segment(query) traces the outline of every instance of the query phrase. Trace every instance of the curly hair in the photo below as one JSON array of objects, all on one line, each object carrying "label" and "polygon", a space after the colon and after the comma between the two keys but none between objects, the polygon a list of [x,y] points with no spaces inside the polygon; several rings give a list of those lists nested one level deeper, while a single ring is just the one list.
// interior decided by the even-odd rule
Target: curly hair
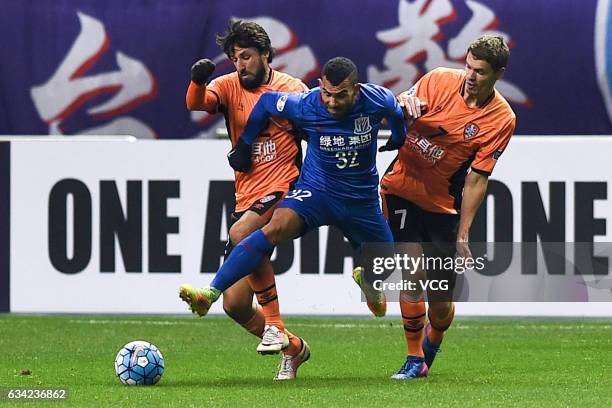
[{"label": "curly hair", "polygon": [[271,63],[275,55],[275,49],[271,46],[271,42],[269,37],[265,30],[257,23],[247,21],[237,20],[229,24],[227,30],[224,34],[217,34],[216,38],[216,42],[227,56],[232,59],[235,45],[241,48],[256,48],[260,54],[268,52],[268,62]]},{"label": "curly hair", "polygon": [[499,36],[484,35],[473,42],[468,49],[468,53],[471,53],[477,60],[484,60],[490,64],[494,71],[496,71],[507,66],[509,55],[509,49],[504,41],[503,37]]}]

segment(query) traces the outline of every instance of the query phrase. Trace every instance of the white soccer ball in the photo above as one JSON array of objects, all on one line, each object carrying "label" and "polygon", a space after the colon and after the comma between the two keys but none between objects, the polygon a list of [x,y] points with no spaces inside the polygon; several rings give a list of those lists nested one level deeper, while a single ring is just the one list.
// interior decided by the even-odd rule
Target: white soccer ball
[{"label": "white soccer ball", "polygon": [[164,359],[162,354],[156,346],[146,341],[134,341],[125,345],[118,353],[115,360],[115,366],[116,374],[122,383],[128,385],[152,385],[158,382],[163,374],[165,367]]}]

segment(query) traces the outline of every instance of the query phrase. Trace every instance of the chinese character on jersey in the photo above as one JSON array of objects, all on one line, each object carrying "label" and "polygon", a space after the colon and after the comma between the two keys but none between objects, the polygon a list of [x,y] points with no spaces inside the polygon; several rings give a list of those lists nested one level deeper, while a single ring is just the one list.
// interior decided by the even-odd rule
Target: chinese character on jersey
[{"label": "chinese character on jersey", "polygon": [[333,144],[334,146],[343,147],[345,144],[345,140],[343,136],[333,136]]},{"label": "chinese character on jersey", "polygon": [[320,147],[331,147],[332,145],[332,140],[330,136],[321,136],[320,139]]},{"label": "chinese character on jersey", "polygon": [[361,143],[361,139],[360,136],[349,136],[349,146],[359,145]]}]

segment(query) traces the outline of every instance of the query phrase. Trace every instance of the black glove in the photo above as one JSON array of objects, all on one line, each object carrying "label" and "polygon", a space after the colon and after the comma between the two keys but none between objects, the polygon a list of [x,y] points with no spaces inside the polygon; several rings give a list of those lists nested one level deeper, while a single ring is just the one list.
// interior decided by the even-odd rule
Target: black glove
[{"label": "black glove", "polygon": [[378,152],[382,152],[389,151],[397,150],[403,146],[405,139],[405,137],[399,144],[398,142],[394,142],[392,138],[389,138],[386,144],[382,146],[378,149]]},{"label": "black glove", "polygon": [[235,146],[227,155],[228,160],[230,165],[235,171],[242,172],[248,172],[252,165],[251,150],[251,146],[245,143],[242,138],[239,138],[237,143]]},{"label": "black glove", "polygon": [[214,71],[215,69],[215,63],[208,59],[201,59],[191,66],[191,80],[198,85],[202,85],[208,82],[208,80]]}]

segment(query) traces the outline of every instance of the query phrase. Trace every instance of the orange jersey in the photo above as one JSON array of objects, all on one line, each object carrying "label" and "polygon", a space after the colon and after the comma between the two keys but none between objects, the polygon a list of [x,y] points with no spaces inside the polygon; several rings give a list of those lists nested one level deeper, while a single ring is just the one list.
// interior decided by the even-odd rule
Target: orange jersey
[{"label": "orange jersey", "polygon": [[[271,118],[269,125],[252,144],[253,168],[247,173],[235,172],[236,204],[236,212],[246,211],[256,200],[276,191],[287,191],[299,174],[299,158],[296,157],[300,151],[294,135],[289,132],[293,127],[287,119]],[[269,91],[300,92],[309,89],[302,81],[279,71],[272,70],[269,81],[256,89],[248,90],[241,86],[237,72],[224,75],[213,80],[207,86],[191,83],[187,93],[187,107],[192,110],[203,110],[213,113],[220,112],[224,114],[232,145],[235,146],[238,138],[242,133],[252,110],[262,94]]]},{"label": "orange jersey", "polygon": [[462,91],[465,81],[465,72],[461,70],[442,68],[438,68],[423,76],[409,92],[427,103],[427,112],[409,127],[406,140],[390,170],[386,173],[381,181],[381,192],[395,195],[403,198],[430,212],[456,214],[460,208],[465,176],[470,168],[481,173],[490,174],[512,135],[515,127],[516,117],[508,103],[497,90],[489,101],[479,108],[472,108],[467,106],[462,96]]}]

